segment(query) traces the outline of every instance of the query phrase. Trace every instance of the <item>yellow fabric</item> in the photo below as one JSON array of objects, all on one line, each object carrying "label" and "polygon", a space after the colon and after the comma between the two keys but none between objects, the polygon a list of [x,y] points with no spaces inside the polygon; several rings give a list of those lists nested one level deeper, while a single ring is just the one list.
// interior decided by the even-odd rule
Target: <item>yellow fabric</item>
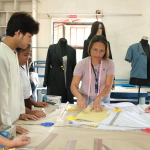
[{"label": "yellow fabric", "polygon": [[66,118],[68,119],[66,120],[77,120],[77,118],[72,116],[70,116]]},{"label": "yellow fabric", "polygon": [[84,121],[88,121],[90,120],[80,119],[72,116],[68,116],[67,119],[68,120],[75,120]]},{"label": "yellow fabric", "polygon": [[81,109],[78,107],[74,107],[70,105],[66,107],[66,110],[69,111],[76,111]]},{"label": "yellow fabric", "polygon": [[67,111],[75,111],[80,110],[80,108],[66,108]]},{"label": "yellow fabric", "polygon": [[100,122],[109,116],[109,113],[106,113],[108,109],[103,108],[102,111],[103,112],[96,112],[95,110],[91,112],[90,111],[91,108],[89,107],[79,113],[76,117],[77,118],[91,121],[96,122]]},{"label": "yellow fabric", "polygon": [[112,110],[115,111],[121,112],[122,110],[123,109],[116,108]]}]

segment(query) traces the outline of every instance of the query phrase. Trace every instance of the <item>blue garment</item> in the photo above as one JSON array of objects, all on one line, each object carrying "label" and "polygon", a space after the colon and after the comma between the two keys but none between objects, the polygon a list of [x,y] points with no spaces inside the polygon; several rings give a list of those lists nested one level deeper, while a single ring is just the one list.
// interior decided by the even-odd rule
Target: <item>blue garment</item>
[{"label": "blue garment", "polygon": [[[126,55],[125,60],[129,62],[130,64],[131,62],[131,66],[132,68],[130,72],[130,78],[134,78],[147,79],[147,56],[142,47],[141,43],[140,42],[135,44],[134,44],[129,47],[127,52]],[[150,50],[150,45],[149,48]]]},{"label": "blue garment", "polygon": [[[108,97],[104,99],[101,101],[108,104],[110,103],[110,97]],[[96,99],[89,99],[89,104],[93,101]],[[84,98],[86,102],[87,105],[87,97],[84,96]]]}]

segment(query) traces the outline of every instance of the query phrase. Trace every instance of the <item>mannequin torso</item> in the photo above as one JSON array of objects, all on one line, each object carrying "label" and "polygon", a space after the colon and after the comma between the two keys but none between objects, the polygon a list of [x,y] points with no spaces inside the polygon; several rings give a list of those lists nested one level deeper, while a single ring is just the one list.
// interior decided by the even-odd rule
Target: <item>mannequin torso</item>
[{"label": "mannequin torso", "polygon": [[66,48],[67,44],[67,40],[64,38],[62,38],[60,39],[61,43],[62,56],[63,57],[67,55]]},{"label": "mannequin torso", "polygon": [[148,40],[141,39],[141,42],[140,42],[145,53],[146,53],[147,57],[150,57],[149,49]]},{"label": "mannequin torso", "polygon": [[130,82],[129,83],[133,85],[145,86],[149,86],[150,84],[150,54],[148,40],[144,38],[142,38],[140,42],[144,51],[147,56],[147,79],[134,78],[130,78]]},{"label": "mannequin torso", "polygon": [[44,79],[43,86],[46,87],[47,87],[47,95],[53,95],[62,96],[61,102],[65,104],[68,100],[69,102],[70,103],[74,103],[73,95],[72,94],[70,90],[70,86],[72,81],[73,75],[73,71],[75,67],[76,63],[76,50],[67,44],[67,40],[64,38],[60,38],[57,44],[54,44],[50,45],[48,50],[47,55],[46,62]]}]

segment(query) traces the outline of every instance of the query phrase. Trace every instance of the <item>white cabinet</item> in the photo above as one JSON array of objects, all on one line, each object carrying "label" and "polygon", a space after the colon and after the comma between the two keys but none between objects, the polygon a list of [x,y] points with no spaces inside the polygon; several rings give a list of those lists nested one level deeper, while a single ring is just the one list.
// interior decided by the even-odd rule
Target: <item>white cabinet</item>
[{"label": "white cabinet", "polygon": [[0,0],[0,36],[3,36],[1,35],[6,34],[6,29],[7,23],[13,13],[19,11],[25,11],[32,15],[32,0]]}]

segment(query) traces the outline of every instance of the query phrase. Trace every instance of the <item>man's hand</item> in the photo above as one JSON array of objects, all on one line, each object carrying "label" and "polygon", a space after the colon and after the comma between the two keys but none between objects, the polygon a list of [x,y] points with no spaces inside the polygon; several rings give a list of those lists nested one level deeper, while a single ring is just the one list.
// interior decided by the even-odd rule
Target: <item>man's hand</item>
[{"label": "man's hand", "polygon": [[48,103],[46,102],[38,102],[34,103],[34,106],[39,107],[47,107],[48,105]]},{"label": "man's hand", "polygon": [[150,113],[150,106],[148,106],[145,110],[146,113]]},{"label": "man's hand", "polygon": [[34,116],[36,115],[25,114],[21,114],[19,118],[19,119],[28,121],[29,119],[34,120],[39,120],[38,117]]},{"label": "man's hand", "polygon": [[34,115],[39,118],[47,117],[46,116],[46,115],[43,111],[35,110],[31,111],[33,110],[31,110],[29,114]]},{"label": "man's hand", "polygon": [[16,126],[16,132],[19,134],[28,134],[30,132],[28,130],[23,128],[20,126]]},{"label": "man's hand", "polygon": [[96,99],[94,101],[93,106],[90,111],[95,110],[97,112],[102,112],[102,109],[100,103],[101,102],[100,99],[101,101],[100,97],[96,97]]}]

